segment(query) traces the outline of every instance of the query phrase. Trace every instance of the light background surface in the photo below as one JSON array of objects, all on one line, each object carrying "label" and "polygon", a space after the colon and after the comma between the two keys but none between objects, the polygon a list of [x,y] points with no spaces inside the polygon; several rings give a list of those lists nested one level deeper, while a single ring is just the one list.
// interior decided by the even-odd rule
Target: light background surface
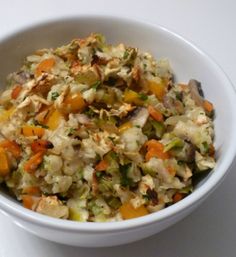
[{"label": "light background surface", "polygon": [[[5,1],[1,0],[0,5],[0,37],[11,33],[27,24],[49,18],[71,15],[88,14],[109,14],[139,19],[164,26],[180,34],[194,43],[209,54],[224,70],[236,87],[236,0],[147,0],[143,1],[133,0],[121,0],[117,1],[109,0],[92,1],[68,0],[42,0],[38,1],[30,0],[9,0]],[[235,162],[228,176],[212,195],[192,214],[174,226],[154,236],[138,242],[117,247],[94,249],[78,248],[60,245],[35,237],[13,224],[10,219],[0,214],[0,257],[59,257],[66,256],[73,257],[77,256],[82,257],[129,257],[133,256],[140,257],[236,257],[236,179]]]}]

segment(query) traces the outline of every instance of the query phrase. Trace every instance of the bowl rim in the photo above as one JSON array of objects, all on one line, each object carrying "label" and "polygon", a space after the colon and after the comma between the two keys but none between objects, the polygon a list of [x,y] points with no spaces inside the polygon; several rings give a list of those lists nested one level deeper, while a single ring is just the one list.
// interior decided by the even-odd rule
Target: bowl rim
[{"label": "bowl rim", "polygon": [[[14,201],[8,199],[2,195],[0,195],[0,206],[5,214],[9,214],[24,221],[39,225],[43,227],[52,228],[59,230],[74,232],[81,231],[89,233],[97,233],[113,231],[119,231],[129,229],[136,229],[142,226],[150,225],[168,218],[177,213],[183,213],[187,207],[188,208],[194,205],[202,200],[215,189],[216,186],[223,180],[233,161],[236,154],[236,144],[231,143],[226,152],[226,158],[222,161],[221,165],[217,167],[217,172],[213,172],[206,182],[202,185],[194,192],[179,202],[155,213],[152,213],[145,216],[129,220],[109,222],[78,222],[54,218],[34,212],[25,208]],[[46,25],[64,21],[66,22],[75,20],[76,21],[89,19],[100,20],[110,20],[127,23],[137,26],[138,25],[148,27],[162,32],[168,34],[173,38],[186,45],[207,61],[218,74],[226,86],[225,89],[227,92],[231,106],[236,110],[236,93],[232,83],[219,65],[207,54],[189,40],[179,34],[160,25],[155,23],[151,23],[146,21],[134,18],[128,18],[124,16],[101,14],[80,14],[80,15],[53,17],[40,22],[40,21],[33,22],[18,29],[13,30],[10,34],[4,35],[0,38],[0,43],[28,30]],[[235,122],[231,122],[232,131],[236,131],[236,113],[232,113]],[[232,132],[233,136],[231,142],[236,142],[236,136]]]}]

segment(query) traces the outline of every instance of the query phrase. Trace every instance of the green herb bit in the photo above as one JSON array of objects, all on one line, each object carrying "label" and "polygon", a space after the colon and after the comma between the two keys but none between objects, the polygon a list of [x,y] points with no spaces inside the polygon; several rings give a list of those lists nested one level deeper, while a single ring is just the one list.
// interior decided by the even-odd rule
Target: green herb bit
[{"label": "green herb bit", "polygon": [[55,101],[59,96],[59,93],[55,91],[56,92],[52,92],[51,95],[51,100]]},{"label": "green herb bit", "polygon": [[70,136],[74,134],[75,130],[74,128],[69,128],[68,131],[67,135]]},{"label": "green herb bit", "polygon": [[101,85],[101,81],[96,81],[95,83],[90,86],[95,89],[96,89]]},{"label": "green herb bit", "polygon": [[50,128],[46,125],[39,123],[37,120],[33,119],[33,123],[32,121],[33,125],[42,127],[43,128],[47,129]]},{"label": "green herb bit", "polygon": [[101,178],[104,174],[104,172],[99,171],[98,170],[95,174],[97,178]]},{"label": "green herb bit", "polygon": [[114,209],[118,209],[122,204],[119,198],[116,198],[114,197],[112,198],[107,201],[108,205]]},{"label": "green herb bit", "polygon": [[115,137],[109,136],[108,137],[114,144]]},{"label": "green herb bit", "polygon": [[128,173],[130,168],[131,168],[131,164],[129,163],[130,164],[120,165],[121,181],[121,185],[125,187],[129,186],[133,186],[134,184],[134,183],[131,178],[128,177]]},{"label": "green herb bit", "polygon": [[176,96],[176,99],[180,101],[184,100],[183,99],[183,93],[181,92],[177,92],[179,91],[175,92]]},{"label": "green herb bit", "polygon": [[139,98],[144,101],[145,101],[149,98],[148,97],[147,95],[143,93],[139,93]]},{"label": "green herb bit", "polygon": [[127,50],[125,50],[123,57],[123,59],[127,59],[129,56],[129,51]]},{"label": "green herb bit", "polygon": [[208,153],[209,151],[209,146],[207,142],[203,142],[202,145],[203,145],[204,153]]},{"label": "green herb bit", "polygon": [[89,117],[91,118],[94,117],[95,113],[91,108],[89,108],[85,110],[84,113],[85,114]]}]

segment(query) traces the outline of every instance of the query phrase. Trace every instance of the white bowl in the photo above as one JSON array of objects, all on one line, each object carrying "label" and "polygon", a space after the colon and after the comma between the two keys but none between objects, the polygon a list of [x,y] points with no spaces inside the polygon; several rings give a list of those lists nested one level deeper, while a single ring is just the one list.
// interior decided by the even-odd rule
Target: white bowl
[{"label": "white bowl", "polygon": [[138,218],[119,222],[99,223],[82,223],[51,218],[26,209],[10,196],[2,192],[0,196],[0,207],[4,213],[12,217],[13,221],[26,230],[38,236],[60,243],[79,246],[90,247],[110,246],[127,243],[144,238],[161,231],[183,218],[197,207],[216,187],[223,179],[234,158],[236,151],[236,96],[232,85],[220,67],[213,62],[206,54],[180,36],[162,27],[122,18],[102,16],[81,16],[70,18],[64,18],[54,21],[47,21],[42,24],[29,27],[17,32],[6,38],[0,38],[0,82],[3,87],[6,75],[19,67],[23,57],[40,48],[59,46],[77,37],[84,37],[93,32],[98,32],[104,34],[110,43],[117,43],[122,42],[132,46],[136,46],[151,53],[156,57],[167,57],[170,61],[176,76],[176,80],[187,82],[191,77],[201,81],[206,98],[213,102],[216,110],[215,127],[215,141],[217,161],[217,166],[195,189],[193,193],[181,201],[161,211]]}]

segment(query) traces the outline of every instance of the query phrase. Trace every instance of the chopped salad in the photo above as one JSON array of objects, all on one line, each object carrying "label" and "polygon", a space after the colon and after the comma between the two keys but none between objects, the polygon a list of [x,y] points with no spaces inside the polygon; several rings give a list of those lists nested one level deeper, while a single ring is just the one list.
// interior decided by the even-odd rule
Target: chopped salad
[{"label": "chopped salad", "polygon": [[215,164],[213,140],[214,136],[213,121],[214,108],[212,103],[205,99],[200,83],[193,79],[186,83],[178,83],[174,81],[173,73],[167,59],[155,60],[153,56],[134,47],[130,47],[123,44],[113,45],[106,43],[104,36],[97,34],[92,34],[86,38],[73,40],[70,44],[53,49],[41,49],[26,57],[19,71],[11,73],[7,78],[7,88],[0,94],[0,183],[7,188],[27,208],[39,213],[54,217],[82,222],[86,221],[93,222],[116,221],[139,217],[165,208],[181,200],[192,192],[195,178],[213,169]]}]

